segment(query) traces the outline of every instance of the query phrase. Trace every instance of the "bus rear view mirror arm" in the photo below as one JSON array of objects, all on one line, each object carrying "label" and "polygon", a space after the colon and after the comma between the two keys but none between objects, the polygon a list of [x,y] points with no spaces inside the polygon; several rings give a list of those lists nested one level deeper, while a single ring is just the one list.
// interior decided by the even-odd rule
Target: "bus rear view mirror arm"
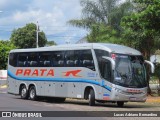
[{"label": "bus rear view mirror arm", "polygon": [[107,60],[111,62],[112,68],[112,70],[115,70],[115,62],[112,58],[104,56],[102,56],[102,58]]},{"label": "bus rear view mirror arm", "polygon": [[155,69],[155,67],[153,63],[149,61],[145,60],[145,63],[149,64],[151,67],[151,73],[154,73]]}]

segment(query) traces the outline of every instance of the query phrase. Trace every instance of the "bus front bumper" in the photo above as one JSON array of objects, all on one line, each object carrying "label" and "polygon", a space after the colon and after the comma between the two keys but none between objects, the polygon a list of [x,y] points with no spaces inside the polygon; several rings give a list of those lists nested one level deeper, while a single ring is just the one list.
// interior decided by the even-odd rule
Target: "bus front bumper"
[{"label": "bus front bumper", "polygon": [[145,91],[138,93],[133,93],[124,91],[126,90],[114,89],[116,90],[112,91],[113,94],[111,96],[111,100],[117,101],[121,101],[134,102],[145,102],[147,98],[147,92],[146,91],[144,92]]}]

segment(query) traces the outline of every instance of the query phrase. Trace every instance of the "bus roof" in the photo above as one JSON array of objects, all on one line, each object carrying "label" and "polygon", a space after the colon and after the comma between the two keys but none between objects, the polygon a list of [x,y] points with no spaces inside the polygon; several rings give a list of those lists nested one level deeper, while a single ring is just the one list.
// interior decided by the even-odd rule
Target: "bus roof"
[{"label": "bus roof", "polygon": [[93,48],[94,49],[100,49],[105,50],[112,53],[127,54],[137,55],[141,55],[141,54],[138,50],[125,46],[116,44],[104,43],[86,43],[84,44],[73,44],[59,45],[55,46],[43,47],[36,48],[22,49],[16,49],[9,51],[12,52],[32,52],[30,51],[34,52],[43,51],[48,51],[63,50],[74,50],[89,49]]}]

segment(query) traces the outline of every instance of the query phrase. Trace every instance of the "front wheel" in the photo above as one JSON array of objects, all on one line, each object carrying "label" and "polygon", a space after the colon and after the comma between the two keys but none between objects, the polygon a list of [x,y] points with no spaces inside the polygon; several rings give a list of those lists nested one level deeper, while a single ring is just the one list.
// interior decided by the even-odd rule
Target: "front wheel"
[{"label": "front wheel", "polygon": [[30,100],[36,100],[37,99],[36,90],[35,86],[31,86],[29,90],[29,96]]},{"label": "front wheel", "polygon": [[88,97],[89,99],[89,106],[94,106],[95,104],[95,94],[93,89],[90,89],[90,92]]}]

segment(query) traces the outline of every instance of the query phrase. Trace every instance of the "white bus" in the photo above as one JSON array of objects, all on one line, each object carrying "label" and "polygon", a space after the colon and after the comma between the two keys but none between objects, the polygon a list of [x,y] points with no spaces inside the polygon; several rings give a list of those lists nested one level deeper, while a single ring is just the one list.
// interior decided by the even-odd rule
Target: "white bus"
[{"label": "white bus", "polygon": [[151,62],[143,60],[142,54],[138,51],[132,48],[120,45],[114,44],[90,43],[86,44],[62,45],[47,47],[28,49],[17,49],[10,51],[8,63],[8,93],[15,94],[19,94],[22,99],[27,99],[36,100],[40,96],[47,97],[51,97],[60,102],[64,102],[66,98],[76,98],[89,100],[89,105],[92,106],[95,104],[95,101],[100,102],[116,102],[118,106],[123,106],[125,102],[146,102],[147,90],[146,73],[144,65],[145,62],[150,63],[152,72],[154,71],[154,66]]}]

